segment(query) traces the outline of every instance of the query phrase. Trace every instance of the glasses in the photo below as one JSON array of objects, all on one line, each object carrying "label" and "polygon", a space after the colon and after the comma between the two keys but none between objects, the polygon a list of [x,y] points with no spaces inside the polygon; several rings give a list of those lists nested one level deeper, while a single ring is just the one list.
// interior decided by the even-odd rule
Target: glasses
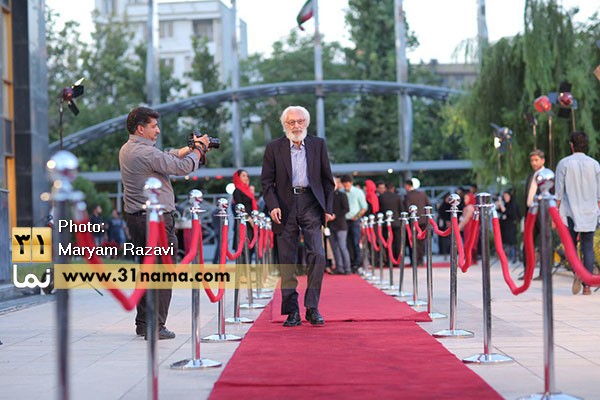
[{"label": "glasses", "polygon": [[303,126],[306,121],[305,119],[301,119],[297,120],[290,120],[286,121],[286,124],[291,127],[295,125],[296,124],[300,125],[298,126]]}]

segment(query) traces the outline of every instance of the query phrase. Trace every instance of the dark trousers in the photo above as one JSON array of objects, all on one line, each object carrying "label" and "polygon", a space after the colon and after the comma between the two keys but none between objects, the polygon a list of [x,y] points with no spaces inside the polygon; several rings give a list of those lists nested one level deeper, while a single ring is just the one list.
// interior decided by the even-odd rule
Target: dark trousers
[{"label": "dark trousers", "polygon": [[[147,226],[146,215],[135,215],[127,214],[127,223],[132,242],[136,246],[146,246],[146,240]],[[158,322],[160,327],[165,326],[172,295],[172,289],[159,289],[155,291],[158,293]],[[167,214],[163,216],[167,233],[168,244],[173,243],[174,249],[173,254],[177,255],[178,241],[175,232],[175,218],[173,214]],[[137,306],[137,314],[135,320],[135,325],[145,326],[146,322],[146,295],[144,294]],[[140,264],[143,262],[143,256],[135,261]],[[177,261],[173,258],[173,262]]]},{"label": "dark trousers", "polygon": [[574,221],[569,217],[567,217],[568,227],[570,233],[574,244],[577,246],[577,237],[579,234],[580,249],[583,256],[583,263],[585,267],[589,272],[593,274],[594,262],[594,250],[593,246],[594,234],[596,232],[576,232],[574,229]]},{"label": "dark trousers", "polygon": [[348,228],[348,248],[350,252],[351,259],[351,263],[354,269],[361,267],[363,263],[362,254],[360,246],[361,235],[360,220],[346,220]]},{"label": "dark trousers", "polygon": [[307,308],[318,308],[325,265],[325,254],[322,241],[322,235],[321,231],[323,211],[318,202],[311,193],[304,193],[294,196],[294,202],[290,205],[286,223],[283,227],[283,231],[277,234],[277,242],[281,279],[281,289],[282,297],[281,314],[288,314],[299,311],[297,286],[298,282],[295,272],[299,245],[299,235],[301,229],[304,239],[304,249],[306,256],[308,281],[303,305]]}]

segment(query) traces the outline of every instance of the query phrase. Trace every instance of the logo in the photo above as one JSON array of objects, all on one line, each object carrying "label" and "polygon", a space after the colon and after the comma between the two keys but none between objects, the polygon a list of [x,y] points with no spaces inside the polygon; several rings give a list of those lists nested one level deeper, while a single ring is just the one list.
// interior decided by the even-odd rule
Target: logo
[{"label": "logo", "polygon": [[47,227],[37,228],[26,228],[16,227],[12,229],[12,263],[27,262],[52,262],[52,228]]},{"label": "logo", "polygon": [[[12,263],[19,263],[42,262],[52,262],[52,228],[45,227],[39,228],[26,228],[16,227],[12,229]],[[18,282],[18,269],[16,264],[13,264],[13,283],[18,288],[32,288],[39,287],[43,289],[48,287],[52,281],[50,269],[46,269],[45,278],[42,283],[35,274],[27,274],[23,282]]]}]

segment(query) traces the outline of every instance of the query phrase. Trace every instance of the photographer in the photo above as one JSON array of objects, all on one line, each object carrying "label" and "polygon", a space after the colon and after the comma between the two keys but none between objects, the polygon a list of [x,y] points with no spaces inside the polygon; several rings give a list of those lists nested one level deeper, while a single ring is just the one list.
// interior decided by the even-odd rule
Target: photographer
[{"label": "photographer", "polygon": [[[134,246],[146,246],[146,211],[144,207],[146,200],[143,189],[147,179],[151,177],[157,178],[162,184],[158,200],[164,207],[164,221],[167,232],[168,242],[173,244],[173,254],[177,254],[177,239],[174,226],[175,196],[169,177],[171,175],[185,175],[191,173],[205,163],[205,154],[211,145],[208,135],[193,135],[188,146],[164,152],[154,147],[160,131],[158,124],[159,113],[147,107],[137,107],[128,114],[127,129],[129,133],[129,140],[120,148],[119,161],[122,178],[126,220]],[[167,329],[165,325],[171,298],[171,289],[162,289],[158,291],[158,307],[159,339],[174,339],[175,333]],[[137,336],[146,336],[146,305],[145,296],[138,303],[135,322]]]}]

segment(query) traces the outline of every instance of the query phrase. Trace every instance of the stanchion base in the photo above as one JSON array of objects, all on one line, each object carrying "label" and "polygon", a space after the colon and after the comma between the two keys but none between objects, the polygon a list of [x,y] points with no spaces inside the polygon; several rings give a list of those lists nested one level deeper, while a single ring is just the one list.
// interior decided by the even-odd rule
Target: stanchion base
[{"label": "stanchion base", "polygon": [[482,353],[478,354],[462,359],[463,363],[467,363],[468,364],[472,363],[481,364],[495,364],[513,362],[514,360],[510,357],[500,354],[495,353],[489,354]]},{"label": "stanchion base", "polygon": [[266,307],[267,306],[262,304],[256,303],[244,303],[246,304],[241,304],[240,307],[242,309],[262,309]]},{"label": "stanchion base", "polygon": [[375,285],[378,286],[376,287],[382,290],[392,290],[396,289],[395,287],[388,285],[390,284],[385,284],[381,283],[383,284],[379,284]]},{"label": "stanchion base", "polygon": [[184,370],[193,369],[197,369],[212,368],[221,367],[223,363],[208,359],[185,359],[171,364],[170,368],[173,369]]},{"label": "stanchion base", "polygon": [[411,300],[406,302],[409,306],[419,307],[422,306],[426,306],[428,302],[420,300],[416,300],[416,301]]},{"label": "stanchion base", "polygon": [[456,329],[452,330],[449,329],[445,330],[439,331],[435,333],[434,332],[432,336],[438,338],[470,338],[474,336],[474,333],[472,332],[460,329]]},{"label": "stanchion base", "polygon": [[430,312],[429,315],[430,318],[433,319],[442,319],[447,318],[447,315],[442,313],[434,312]]},{"label": "stanchion base", "polygon": [[396,291],[390,292],[383,292],[393,297],[412,297],[412,293],[405,292],[394,290]]},{"label": "stanchion base", "polygon": [[212,334],[214,335],[207,336],[202,338],[201,341],[204,342],[220,342],[237,341],[241,341],[242,337],[230,334],[221,334],[223,335],[216,334]]},{"label": "stanchion base", "polygon": [[261,291],[262,293],[267,294],[271,294],[275,291],[273,289],[267,288],[262,288]]},{"label": "stanchion base", "polygon": [[560,392],[556,393],[551,393],[547,394],[543,393],[538,393],[523,397],[521,397],[517,400],[583,400],[583,398],[578,397],[563,393]]},{"label": "stanchion base", "polygon": [[248,323],[252,323],[255,321],[253,320],[248,318],[242,317],[236,317],[238,318],[232,317],[234,318],[229,318],[225,319],[225,322],[228,324],[237,324]]}]

